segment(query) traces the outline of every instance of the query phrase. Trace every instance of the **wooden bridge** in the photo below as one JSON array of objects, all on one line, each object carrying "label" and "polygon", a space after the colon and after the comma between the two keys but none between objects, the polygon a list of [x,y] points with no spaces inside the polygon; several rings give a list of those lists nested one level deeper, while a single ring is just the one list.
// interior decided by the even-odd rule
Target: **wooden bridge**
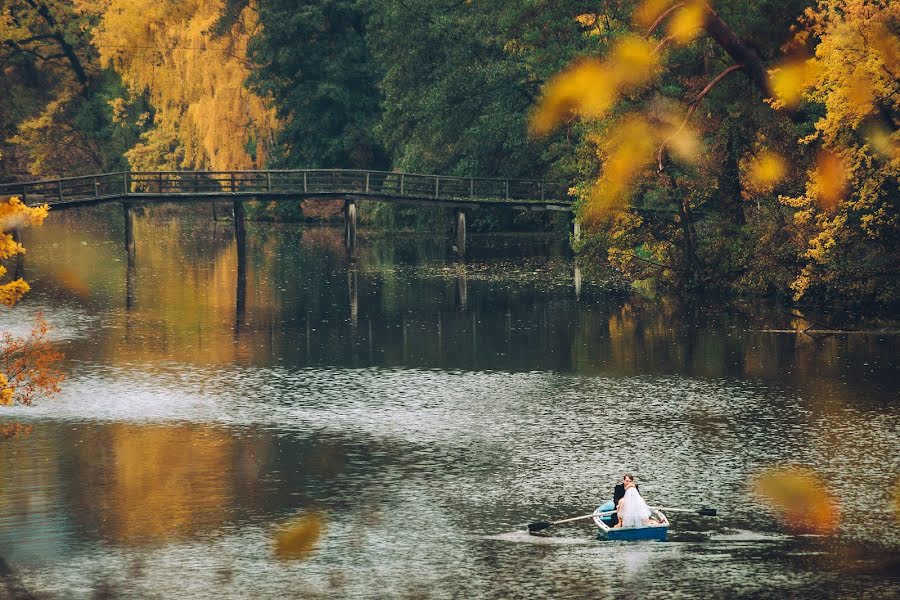
[{"label": "wooden bridge", "polygon": [[366,200],[436,206],[455,209],[454,227],[457,253],[463,255],[465,251],[465,209],[477,206],[506,207],[521,210],[573,211],[573,202],[567,197],[567,186],[556,182],[536,180],[481,178],[340,169],[303,169],[299,170],[225,171],[164,171],[138,172],[130,171],[4,184],[0,185],[0,197],[17,196],[28,205],[47,204],[56,209],[118,201],[125,203],[126,243],[131,261],[134,243],[131,237],[134,205],[153,202],[188,202],[234,199],[236,233],[239,242],[243,242],[243,199],[262,199],[292,201],[308,198],[343,198],[347,247],[352,256],[355,252],[356,236],[356,200]]},{"label": "wooden bridge", "polygon": [[230,171],[181,171],[121,172],[5,184],[0,185],[0,196],[17,196],[28,205],[47,203],[53,207],[75,206],[127,199],[176,202],[182,199],[227,198],[291,199],[315,197],[337,197],[454,207],[481,206],[504,206],[522,209],[572,211],[572,202],[567,196],[567,186],[556,182],[533,180],[482,178],[338,169],[303,169],[298,170]]}]

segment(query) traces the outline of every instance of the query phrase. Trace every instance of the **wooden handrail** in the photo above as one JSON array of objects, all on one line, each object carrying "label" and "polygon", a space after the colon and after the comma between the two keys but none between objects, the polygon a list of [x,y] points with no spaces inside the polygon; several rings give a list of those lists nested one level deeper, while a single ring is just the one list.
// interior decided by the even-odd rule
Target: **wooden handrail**
[{"label": "wooden handrail", "polygon": [[469,177],[449,175],[436,175],[357,169],[270,169],[266,170],[193,171],[121,171],[80,176],[0,184],[0,195],[20,195],[32,202],[46,202],[50,204],[69,204],[143,195],[172,197],[223,194],[233,195],[338,194],[353,194],[404,199],[429,199],[433,201],[460,201],[496,203],[549,203],[557,206],[573,204],[565,194],[568,186],[558,182],[538,180]]}]

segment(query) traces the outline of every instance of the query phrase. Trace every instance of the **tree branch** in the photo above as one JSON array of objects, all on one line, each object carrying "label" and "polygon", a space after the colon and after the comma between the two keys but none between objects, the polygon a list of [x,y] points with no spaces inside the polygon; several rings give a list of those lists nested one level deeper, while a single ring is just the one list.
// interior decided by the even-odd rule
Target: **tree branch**
[{"label": "tree branch", "polygon": [[709,92],[712,88],[728,75],[733,72],[743,69],[743,65],[738,64],[729,66],[706,85],[704,89],[696,95],[694,99],[690,102],[689,109],[682,123],[677,130],[662,142],[658,151],[658,173],[663,171],[662,157],[666,146],[683,130],[698,107],[700,102]]},{"label": "tree branch", "polygon": [[668,16],[677,10],[685,6],[686,2],[678,2],[662,13],[654,22],[650,27],[645,37],[649,38],[655,30]]},{"label": "tree branch", "polygon": [[30,5],[44,20],[52,31],[52,33],[46,36],[56,40],[69,63],[78,81],[83,87],[83,93],[86,93],[86,88],[88,81],[88,77],[83,65],[74,48],[65,38],[62,33],[48,7],[34,0],[26,0],[26,3]]},{"label": "tree branch", "polygon": [[707,18],[704,24],[704,28],[711,38],[713,38],[732,59],[741,66],[749,78],[760,90],[767,97],[773,97],[765,66],[761,58],[754,49],[747,45],[718,15],[709,5],[704,3],[707,14]]},{"label": "tree branch", "polygon": [[[761,58],[754,49],[747,45],[718,15],[709,4],[704,2],[703,6],[707,15],[703,27],[707,34],[737,63],[742,66],[748,77],[762,92],[767,97],[772,97],[772,91],[769,84],[765,66]],[[648,39],[664,20],[675,11],[685,6],[686,2],[680,2],[675,4],[661,14],[650,27],[646,35]],[[668,38],[664,38],[656,49],[659,50],[668,43]]]}]

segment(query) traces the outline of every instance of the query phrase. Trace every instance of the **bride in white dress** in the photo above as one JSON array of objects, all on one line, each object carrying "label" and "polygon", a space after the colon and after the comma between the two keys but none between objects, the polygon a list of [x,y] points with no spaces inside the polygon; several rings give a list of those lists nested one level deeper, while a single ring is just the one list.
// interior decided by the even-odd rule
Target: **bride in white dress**
[{"label": "bride in white dress", "polygon": [[641,496],[632,481],[627,483],[624,497],[620,500],[617,508],[619,520],[617,527],[637,527],[652,524],[650,508]]}]

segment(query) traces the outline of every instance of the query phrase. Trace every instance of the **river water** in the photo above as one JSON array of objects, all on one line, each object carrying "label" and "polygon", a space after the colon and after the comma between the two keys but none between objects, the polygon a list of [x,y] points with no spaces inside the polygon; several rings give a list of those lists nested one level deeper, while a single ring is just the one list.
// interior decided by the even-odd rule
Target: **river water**
[{"label": "river water", "polygon": [[[466,265],[449,260],[449,237],[362,234],[355,262],[347,259],[340,227],[248,223],[246,279],[240,278],[231,223],[213,220],[209,207],[151,206],[135,223],[136,263],[129,270],[119,205],[61,211],[23,238],[29,252],[20,267],[34,289],[17,308],[1,313],[0,328],[24,333],[33,314],[42,311],[65,358],[63,392],[30,407],[0,408],[0,423],[22,423],[24,431],[0,443],[0,596],[51,598],[140,597],[466,598],[701,597],[895,598],[900,596],[900,376],[897,332],[806,335],[770,331],[810,325],[776,310],[688,309],[670,300],[617,294],[587,280],[576,288],[563,242],[550,236],[471,236]],[[598,541],[589,520],[561,525],[533,537],[522,532],[527,522],[581,515],[606,500],[624,471],[634,471],[645,499],[664,507],[716,507],[718,518],[672,512],[669,542],[623,543]],[[832,528],[796,529],[754,490],[759,477],[786,464],[813,474],[842,517]]]}]

